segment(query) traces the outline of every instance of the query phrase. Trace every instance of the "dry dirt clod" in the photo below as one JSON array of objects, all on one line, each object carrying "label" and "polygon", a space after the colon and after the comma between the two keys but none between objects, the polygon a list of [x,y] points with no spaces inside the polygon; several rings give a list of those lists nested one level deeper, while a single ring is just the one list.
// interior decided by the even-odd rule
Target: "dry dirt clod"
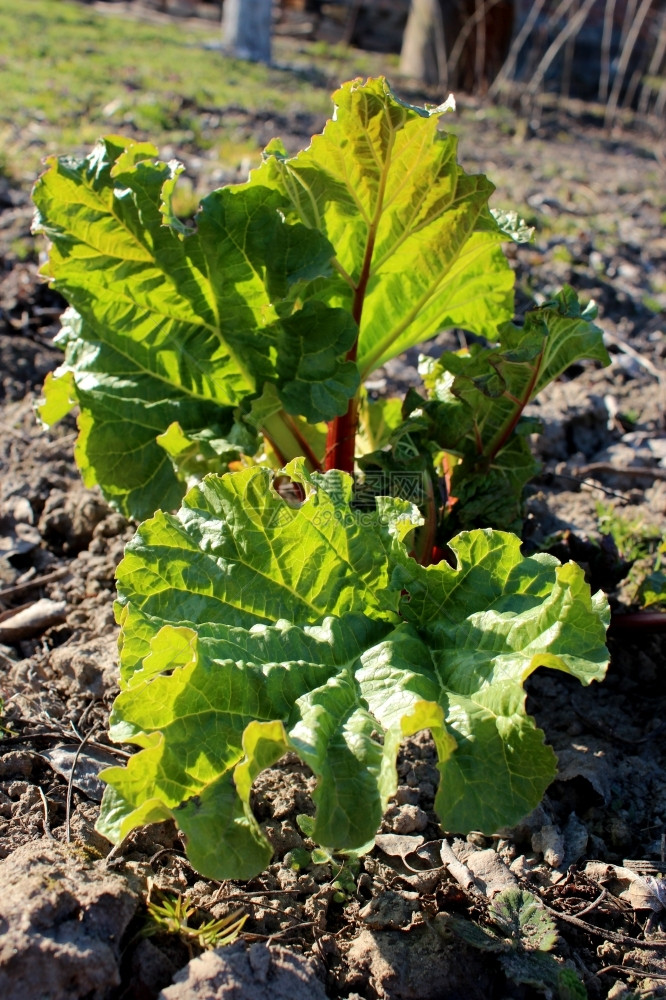
[{"label": "dry dirt clod", "polygon": [[[384,997],[395,1000],[483,1000],[492,995],[492,971],[487,961],[459,941],[448,943],[427,926],[414,927],[407,933],[391,930],[363,930],[346,951],[349,986],[360,991],[361,995]],[[372,992],[365,992],[368,983]]]},{"label": "dry dirt clod", "polygon": [[105,1000],[120,982],[120,950],[121,940],[136,909],[138,888],[120,875],[108,873],[77,853],[52,841],[43,840],[25,844],[0,864],[0,879],[3,889],[0,899],[0,996],[5,1000]]},{"label": "dry dirt clod", "polygon": [[323,984],[318,977],[315,962],[279,946],[256,943],[247,948],[240,942],[229,947],[208,951],[193,960],[175,976],[174,983],[159,994],[158,1000],[327,1000]]},{"label": "dry dirt clod", "polygon": [[473,874],[476,885],[490,900],[500,892],[510,888],[518,886],[518,881],[504,862],[493,848],[483,850],[472,853],[467,859],[466,864]]}]

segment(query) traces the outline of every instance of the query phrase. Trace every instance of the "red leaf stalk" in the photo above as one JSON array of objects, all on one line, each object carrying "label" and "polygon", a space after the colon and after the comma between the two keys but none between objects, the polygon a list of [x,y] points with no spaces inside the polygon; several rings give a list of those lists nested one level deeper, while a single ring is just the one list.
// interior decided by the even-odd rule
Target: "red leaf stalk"
[{"label": "red leaf stalk", "polygon": [[[346,414],[329,422],[328,427],[326,453],[324,463],[325,470],[338,469],[353,475],[355,454],[355,440],[358,423],[359,397],[358,391],[350,400]],[[361,273],[354,294],[352,314],[356,324],[360,328],[364,299],[369,279],[376,235],[376,221],[372,222],[369,230]],[[358,337],[346,357],[347,361],[356,361],[358,348]]]}]

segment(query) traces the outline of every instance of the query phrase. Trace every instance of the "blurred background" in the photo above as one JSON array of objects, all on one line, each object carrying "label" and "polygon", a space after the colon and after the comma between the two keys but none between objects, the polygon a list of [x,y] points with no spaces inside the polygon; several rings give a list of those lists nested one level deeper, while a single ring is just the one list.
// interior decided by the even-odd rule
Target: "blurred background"
[{"label": "blurred background", "polygon": [[226,167],[216,180],[227,181],[230,158],[241,172],[273,134],[300,136],[317,130],[330,108],[330,91],[350,77],[386,74],[399,92],[416,103],[429,100],[439,104],[452,90],[464,106],[509,111],[504,127],[523,137],[535,132],[553,109],[610,128],[619,125],[663,136],[666,99],[666,0],[122,0],[0,0],[0,172],[33,175],[43,154],[86,149],[103,131],[143,137]]},{"label": "blurred background", "polygon": [[113,134],[154,144],[163,160],[177,158],[186,166],[176,188],[174,211],[191,222],[201,197],[216,187],[245,180],[268,142],[277,135],[292,154],[305,147],[332,113],[331,94],[348,78],[385,75],[402,100],[439,105],[453,91],[458,111],[443,117],[442,127],[459,135],[459,160],[468,172],[485,172],[495,184],[494,207],[517,210],[536,231],[535,243],[514,253],[520,303],[531,301],[537,286],[545,296],[565,282],[599,303],[605,318],[661,339],[666,295],[666,162],[664,126],[666,97],[666,0],[222,0],[0,0],[0,312],[21,330],[36,327],[61,305],[36,276],[41,244],[31,236],[31,189],[48,155],[85,156],[100,135]]},{"label": "blurred background", "polygon": [[618,106],[640,108],[641,113],[663,114],[666,93],[663,76],[666,51],[666,6],[662,0],[225,0],[180,0],[133,0],[133,4],[176,16],[225,21],[226,42],[233,48],[240,34],[249,38],[248,55],[261,58],[266,34],[319,41],[371,51],[400,55],[400,74],[429,85],[477,94],[515,94],[517,88],[533,97],[544,91],[604,103],[612,115]]}]

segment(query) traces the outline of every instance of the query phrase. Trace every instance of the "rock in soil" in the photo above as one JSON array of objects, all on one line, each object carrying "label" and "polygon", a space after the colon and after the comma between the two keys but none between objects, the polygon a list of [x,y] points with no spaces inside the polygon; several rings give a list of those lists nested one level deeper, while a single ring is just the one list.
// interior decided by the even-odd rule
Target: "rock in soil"
[{"label": "rock in soil", "polygon": [[242,942],[229,947],[206,952],[192,961],[175,976],[174,984],[160,993],[159,1000],[327,1000],[322,981],[318,978],[314,962],[295,952],[279,946],[256,943],[247,948]]},{"label": "rock in soil", "polygon": [[120,982],[120,943],[136,908],[135,888],[122,876],[106,871],[100,864],[81,857],[82,853],[48,840],[26,843],[0,864],[0,882],[3,888],[0,898],[0,996],[5,1000],[104,1000]]},{"label": "rock in soil", "polygon": [[363,930],[352,942],[346,953],[349,970],[347,981],[350,986],[362,990],[368,980],[372,990],[369,996],[389,997],[393,1000],[485,1000],[492,995],[492,975],[489,963],[482,964],[471,950],[459,941],[452,943],[444,941],[429,927],[421,926],[407,932]]}]

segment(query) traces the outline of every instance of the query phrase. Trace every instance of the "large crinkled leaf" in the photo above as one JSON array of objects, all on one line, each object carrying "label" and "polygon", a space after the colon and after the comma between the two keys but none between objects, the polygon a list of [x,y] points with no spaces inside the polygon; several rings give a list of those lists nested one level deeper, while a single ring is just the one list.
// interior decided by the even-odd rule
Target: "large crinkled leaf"
[{"label": "large crinkled leaf", "polygon": [[265,163],[253,173],[250,185],[276,186],[291,203],[292,217],[325,234],[335,250],[338,282],[323,282],[321,294],[330,301],[341,302],[361,315],[358,355],[359,369],[363,378],[385,361],[447,327],[460,326],[494,340],[499,326],[513,316],[513,274],[500,248],[500,242],[524,235],[515,221],[506,216],[507,231],[502,230],[488,208],[488,199],[495,187],[482,175],[467,175],[456,161],[457,139],[439,130],[439,119],[451,104],[430,111],[413,107],[397,99],[384,79],[348,82],[334,94],[335,112],[322,134],[314,137],[309,147],[290,159],[278,142],[267,147]]},{"label": "large crinkled leaf", "polygon": [[[53,159],[33,192],[38,211],[35,227],[52,241],[45,274],[76,309],[64,325],[65,365],[47,381],[41,413],[47,423],[79,404],[82,434],[76,451],[87,483],[99,482],[108,500],[125,513],[140,518],[160,507],[173,509],[189,483],[210,469],[218,473],[255,459],[280,464],[303,454],[312,469],[338,463],[337,451],[313,440],[304,427],[346,416],[363,376],[389,358],[447,326],[461,326],[492,338],[512,313],[513,276],[499,243],[526,236],[516,216],[489,211],[488,198],[494,188],[483,175],[467,175],[456,163],[456,139],[438,130],[439,117],[451,106],[422,110],[396,99],[384,79],[345,84],[336,95],[336,115],[306,151],[289,160],[277,143],[269,146],[266,162],[245,185],[217,190],[202,201],[193,229],[176,219],[172,202],[180,165],[158,162],[153,146],[109,136],[85,159]],[[266,452],[247,452],[252,438],[241,426],[245,421],[266,436]],[[233,422],[228,410],[238,407],[242,417]]]},{"label": "large crinkled leaf", "polygon": [[[57,382],[65,377],[68,396],[82,408],[84,439],[80,447],[88,480],[94,478],[119,507],[139,518],[183,493],[173,472],[167,484],[169,459],[156,451],[155,436],[165,431],[174,418],[165,420],[175,401],[181,414],[176,418],[185,431],[201,431],[210,424],[228,425],[228,410],[274,386],[284,411],[317,422],[343,414],[359,383],[356,365],[345,359],[358,331],[349,313],[316,301],[294,302],[310,280],[330,271],[332,248],[322,233],[284,219],[281,195],[263,186],[220,189],[203,200],[192,230],[174,220],[169,201],[180,166],[156,161],[154,147],[108,138],[83,160],[53,159],[33,192],[38,211],[35,229],[50,238],[50,255],[44,273],[83,319],[79,324],[71,315],[66,330],[66,364],[46,388],[45,418],[62,411],[65,394]],[[108,414],[115,405],[119,411],[109,466],[99,445],[109,436]],[[136,487],[143,475],[142,497]],[[114,482],[117,475],[133,483]]]},{"label": "large crinkled leaf", "polygon": [[[326,688],[328,678],[353,677],[353,666],[363,648],[380,638],[391,626],[362,617],[348,616],[312,627],[295,627],[285,622],[252,630],[218,626],[216,638],[199,637],[193,629],[164,626],[153,637],[146,678],[135,673],[130,687],[117,698],[111,718],[111,737],[120,740],[132,740],[145,748],[124,769],[116,768],[104,773],[113,788],[99,829],[118,840],[143,820],[144,802],[162,803],[163,815],[173,814],[187,836],[190,858],[199,871],[223,871],[234,877],[249,877],[268,864],[271,851],[249,809],[249,787],[246,774],[245,802],[237,795],[233,770],[245,758],[245,772],[255,770],[254,758],[261,755],[262,768],[271,764],[289,748],[284,726],[297,711],[298,697]],[[368,784],[368,793],[375,796],[374,823],[364,837],[370,840],[382,815],[377,790]],[[328,741],[322,732],[318,737],[324,758]]]},{"label": "large crinkled leaf", "polygon": [[361,850],[371,842],[397,781],[395,763],[402,738],[428,728],[436,742],[441,780],[435,807],[445,828],[457,833],[477,828],[489,832],[519,819],[537,804],[555,772],[555,757],[525,709],[524,681],[540,664],[562,670],[587,683],[603,676],[606,662],[604,634],[609,612],[602,596],[592,597],[579,568],[547,556],[522,558],[518,538],[489,530],[463,533],[452,544],[457,564],[422,567],[409,557],[404,540],[418,519],[408,503],[383,499],[372,514],[350,508],[352,480],[343,474],[308,475],[302,463],[293,463],[284,474],[303,491],[305,500],[288,503],[275,487],[285,480],[261,468],[207,479],[188,494],[177,517],[159,514],[140,529],[119,569],[123,672],[112,718],[112,738],[136,743],[141,749],[126,766],[105,772],[109,787],[98,828],[115,841],[141,823],[172,814],[186,834],[190,858],[197,869],[216,878],[246,877],[267,864],[271,850],[249,808],[252,779],[287,750],[296,751],[316,775],[314,838],[329,849]]},{"label": "large crinkled leaf", "polygon": [[[317,378],[335,376],[337,363],[345,372],[345,361],[336,362],[354,342],[354,325],[344,313],[318,309],[283,317],[274,304],[285,298],[294,285],[327,272],[332,249],[322,234],[299,224],[286,225],[276,193],[260,186],[219,189],[204,199],[197,214],[195,230],[164,223],[164,188],[171,188],[180,166],[153,160],[158,151],[148,146],[120,146],[120,140],[105,139],[84,161],[50,160],[49,169],[37,183],[33,196],[39,212],[35,228],[51,240],[50,260],[43,272],[92,326],[99,338],[129,357],[145,372],[196,397],[232,406],[260,391],[265,381],[286,385],[298,379],[300,370],[315,366]],[[338,349],[332,360],[322,360],[322,347],[311,338],[312,327],[324,324],[324,340],[328,351],[337,325]]]},{"label": "large crinkled leaf", "polygon": [[444,562],[425,568],[409,560],[395,571],[393,582],[406,590],[401,606],[402,615],[416,626],[432,654],[438,675],[448,695],[448,723],[456,738],[459,750],[440,766],[442,777],[436,807],[445,829],[473,829],[475,817],[485,815],[478,828],[489,831],[505,824],[502,814],[518,819],[528,800],[538,802],[555,771],[551,750],[543,745],[543,735],[524,713],[524,681],[540,665],[570,673],[586,684],[603,678],[608,659],[603,639],[610,616],[604,593],[591,594],[580,567],[571,562],[562,566],[548,554],[522,558],[518,537],[488,529],[462,533],[449,544],[457,560],[454,568]]},{"label": "large crinkled leaf", "polygon": [[62,418],[74,404],[79,404],[79,434],[75,448],[76,460],[86,485],[99,484],[106,498],[127,517],[142,518],[152,515],[157,506],[167,510],[178,508],[189,476],[207,462],[216,471],[225,469],[229,464],[258,449],[258,438],[250,427],[236,419],[233,408],[220,406],[212,400],[198,399],[143,372],[140,367],[105,343],[93,341],[88,324],[71,308],[63,316],[59,343],[66,349],[66,363],[46,380],[40,415],[48,425]]},{"label": "large crinkled leaf", "polygon": [[[297,623],[311,623],[326,614],[367,613],[392,617],[397,609],[399,594],[388,589],[390,537],[378,516],[356,516],[349,508],[352,486],[351,478],[335,471],[320,476],[307,474],[302,460],[295,460],[284,472],[305,490],[303,504],[286,500],[275,490],[273,473],[261,467],[221,477],[210,476],[188,493],[177,516],[160,512],[140,526],[117,572],[119,598],[146,613],[165,621],[198,624],[213,622],[246,626],[286,618]],[[409,503],[393,502],[401,532],[410,530],[419,522]]]}]

